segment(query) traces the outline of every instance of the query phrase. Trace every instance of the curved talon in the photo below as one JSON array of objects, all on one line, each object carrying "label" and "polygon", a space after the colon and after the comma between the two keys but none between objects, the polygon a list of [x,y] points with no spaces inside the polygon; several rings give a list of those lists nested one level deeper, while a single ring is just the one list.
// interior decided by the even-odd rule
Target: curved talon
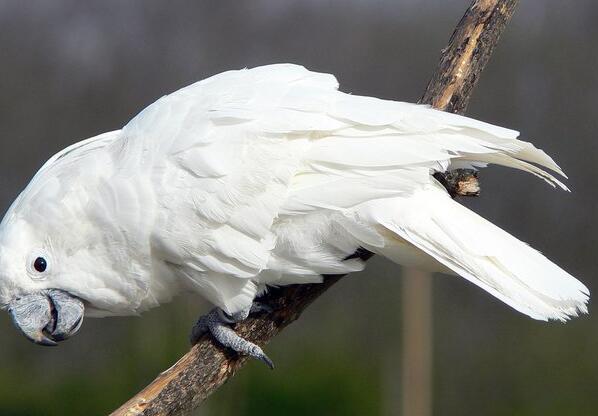
[{"label": "curved talon", "polygon": [[267,365],[270,369],[274,369],[274,365],[272,361],[259,346],[239,336],[228,324],[238,322],[243,320],[251,313],[264,311],[268,312],[271,311],[271,307],[264,308],[265,305],[257,304],[257,311],[251,310],[240,312],[231,316],[227,314],[220,309],[216,308],[200,318],[194,326],[190,336],[190,340],[192,345],[197,343],[202,336],[209,332],[218,343],[227,348],[229,348],[238,353],[250,356],[261,361]]},{"label": "curved talon", "polygon": [[258,347],[261,353],[261,356],[258,356],[254,357],[266,364],[271,370],[274,370],[275,367],[273,361]]}]

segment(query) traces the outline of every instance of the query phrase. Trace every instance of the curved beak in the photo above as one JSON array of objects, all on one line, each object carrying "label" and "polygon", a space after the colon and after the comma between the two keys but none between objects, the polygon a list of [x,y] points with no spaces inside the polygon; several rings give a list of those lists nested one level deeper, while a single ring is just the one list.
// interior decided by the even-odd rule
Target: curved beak
[{"label": "curved beak", "polygon": [[75,334],[79,329],[82,323],[84,315],[84,305],[81,300],[63,291],[55,289],[50,289],[21,296],[14,299],[9,304],[8,310],[14,324],[28,339],[37,344],[48,346],[56,346],[57,342],[65,340]]}]

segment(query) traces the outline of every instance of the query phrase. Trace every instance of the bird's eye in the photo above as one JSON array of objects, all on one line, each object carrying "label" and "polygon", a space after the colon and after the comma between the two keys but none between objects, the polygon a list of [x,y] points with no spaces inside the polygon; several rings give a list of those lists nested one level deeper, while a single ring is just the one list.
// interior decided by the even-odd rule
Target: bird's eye
[{"label": "bird's eye", "polygon": [[53,273],[53,267],[54,265],[53,258],[50,252],[42,248],[37,248],[30,251],[25,261],[26,263],[26,269],[30,278],[34,280],[44,280],[50,277]]},{"label": "bird's eye", "polygon": [[33,264],[34,268],[36,271],[41,273],[45,271],[47,267],[47,261],[42,257],[37,257],[34,262]]}]

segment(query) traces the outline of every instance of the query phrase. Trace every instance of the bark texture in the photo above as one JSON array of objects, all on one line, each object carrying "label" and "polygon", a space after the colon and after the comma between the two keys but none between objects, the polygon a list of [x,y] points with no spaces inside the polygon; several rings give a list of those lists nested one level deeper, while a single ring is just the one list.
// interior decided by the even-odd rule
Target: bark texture
[{"label": "bark texture", "polygon": [[[472,91],[516,5],[518,0],[474,0],[456,28],[447,47],[442,50],[440,62],[421,101],[442,110],[459,113],[465,110]],[[112,413],[111,416],[168,416],[188,414],[232,376],[243,366],[247,359],[223,349],[206,336],[194,346],[173,366],[159,375],[145,388]],[[274,290],[260,301],[273,308],[273,312],[250,317],[245,321],[236,325],[235,330],[243,337],[262,346],[274,337],[284,328],[298,318],[307,306],[339,280],[343,276],[327,276],[323,284],[296,285]],[[356,254],[367,259],[372,253],[363,252]]]},{"label": "bark texture", "polygon": [[442,50],[440,62],[421,99],[421,103],[429,104],[438,109],[449,112],[461,114],[465,111],[473,90],[483,69],[488,61],[498,41],[501,34],[513,13],[519,0],[475,0],[468,9],[454,31],[447,47]]}]

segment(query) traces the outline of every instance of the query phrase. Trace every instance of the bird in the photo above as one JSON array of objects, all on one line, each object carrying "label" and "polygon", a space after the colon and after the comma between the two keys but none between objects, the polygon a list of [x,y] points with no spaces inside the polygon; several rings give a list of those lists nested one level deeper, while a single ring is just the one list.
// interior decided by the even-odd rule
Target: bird
[{"label": "bird", "polygon": [[8,312],[15,326],[32,342],[52,347],[76,334],[85,317],[137,315],[187,292],[198,294],[215,307],[197,321],[190,335],[194,341],[207,334],[226,347],[274,366],[261,348],[236,334],[232,325],[268,308],[258,300],[270,288],[293,284],[319,283],[327,276],[361,271],[365,266],[365,253],[374,253],[404,266],[461,276],[520,312],[534,319],[563,321],[587,312],[588,287],[537,251],[456,201],[444,178],[460,168],[474,172],[492,163],[528,172],[565,191],[567,187],[556,175],[567,178],[552,158],[529,142],[518,140],[519,132],[419,104],[342,93],[334,75],[314,72],[296,64],[274,64],[219,73],[160,98],[119,129],[75,143],[47,160],[12,204],[0,224],[0,307]]}]

